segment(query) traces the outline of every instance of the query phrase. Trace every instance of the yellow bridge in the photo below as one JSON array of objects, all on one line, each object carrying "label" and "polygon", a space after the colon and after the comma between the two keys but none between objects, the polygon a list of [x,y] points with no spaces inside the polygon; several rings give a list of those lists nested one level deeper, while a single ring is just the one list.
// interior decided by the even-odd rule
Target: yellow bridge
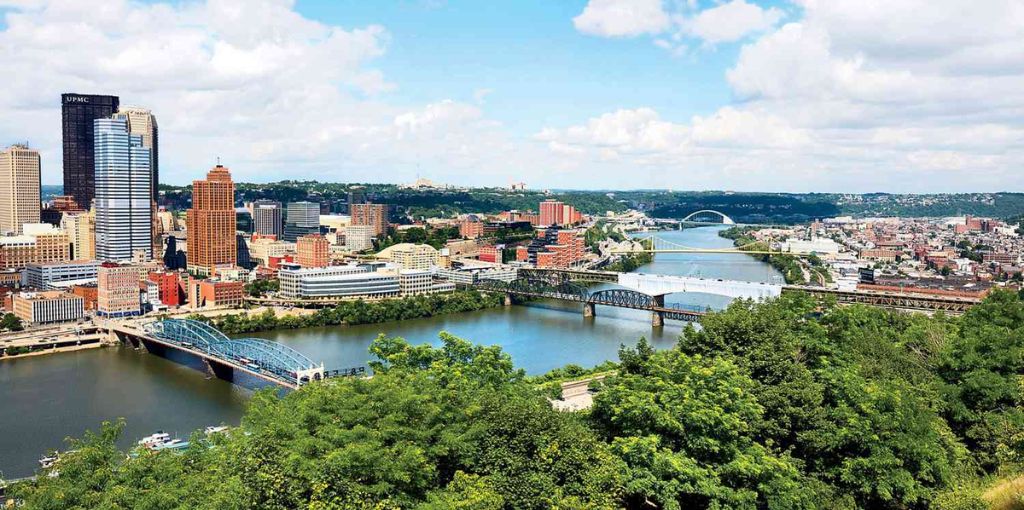
[{"label": "yellow bridge", "polygon": [[655,235],[633,239],[637,242],[630,248],[615,248],[609,251],[613,254],[646,253],[678,253],[701,254],[739,254],[788,255],[800,257],[807,257],[814,253],[808,252],[772,250],[763,242],[755,242],[731,248],[697,248],[685,246],[659,237]]}]

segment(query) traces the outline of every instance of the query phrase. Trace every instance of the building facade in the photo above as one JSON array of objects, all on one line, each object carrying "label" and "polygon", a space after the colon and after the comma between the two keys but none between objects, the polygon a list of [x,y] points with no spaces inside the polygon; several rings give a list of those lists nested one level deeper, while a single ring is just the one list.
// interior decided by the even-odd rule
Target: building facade
[{"label": "building facade", "polygon": [[148,273],[147,279],[156,284],[158,291],[158,298],[161,304],[168,306],[175,307],[182,306],[185,302],[185,296],[181,279],[178,272],[172,271],[157,271]]},{"label": "building facade", "polygon": [[244,290],[244,283],[240,281],[206,280],[194,280],[189,283],[190,291],[190,301],[193,308],[228,307],[240,306],[243,302]]},{"label": "building facade", "polygon": [[0,237],[0,269],[22,268],[34,263],[44,264],[48,263],[65,262],[70,260],[70,246],[68,238],[65,232],[48,224],[25,224],[24,229],[25,233],[17,236],[6,236]]},{"label": "building facade", "polygon": [[84,317],[84,298],[66,292],[56,291],[48,291],[46,292],[26,292],[14,295],[12,299],[13,311],[15,315],[24,321],[36,324],[43,324],[73,321]]},{"label": "building facade", "polygon": [[38,151],[29,148],[25,145],[14,145],[0,153],[0,233],[13,234],[20,234],[25,223],[40,223],[40,159]]},{"label": "building facade", "polygon": [[388,204],[383,204],[361,203],[361,204],[350,204],[351,218],[351,225],[358,226],[369,226],[373,228],[374,236],[379,237],[387,232],[388,224]]},{"label": "building facade", "polygon": [[412,244],[406,243],[393,246],[387,250],[390,254],[391,260],[402,269],[411,270],[426,270],[437,265],[439,257],[438,250],[429,245],[423,244]]},{"label": "building facade", "polygon": [[278,273],[281,296],[288,299],[312,299],[332,297],[382,297],[397,296],[400,292],[400,284],[398,275],[394,273],[381,273],[368,271],[366,267],[354,266],[335,266],[324,268],[300,268],[296,266],[285,266]]},{"label": "building facade", "polygon": [[154,205],[158,197],[159,167],[159,142],[157,120],[150,110],[136,107],[122,107],[112,117],[127,120],[129,133],[133,135],[138,135],[141,139],[142,146],[150,150],[151,162],[151,194]]},{"label": "building facade", "polygon": [[349,251],[357,252],[373,248],[374,227],[366,225],[350,225],[345,228],[345,249]]},{"label": "building facade", "polygon": [[290,242],[296,242],[299,237],[311,234],[319,233],[319,226],[320,204],[306,201],[294,202],[288,204],[286,214],[286,220],[284,226],[283,239]]},{"label": "building facade", "polygon": [[65,194],[73,196],[76,202],[83,208],[88,209],[95,195],[94,128],[94,119],[107,119],[119,109],[119,98],[114,96],[67,93],[62,95],[63,182]]},{"label": "building facade", "polygon": [[106,263],[99,268],[97,274],[97,303],[96,312],[99,317],[115,318],[137,316],[141,314],[141,304],[139,271],[136,267]]},{"label": "building facade", "polygon": [[142,252],[148,259],[153,257],[153,211],[151,193],[151,150],[143,146],[141,136],[129,134],[127,119],[119,118],[95,120],[94,144],[95,170],[96,255],[99,260],[116,261],[131,260],[136,252]]},{"label": "building facade", "polygon": [[193,182],[193,207],[187,211],[186,218],[189,250],[187,260],[188,269],[200,274],[209,275],[218,267],[234,267],[237,263],[236,219],[234,204],[234,185],[227,168],[217,164],[207,175],[206,180],[197,180]]},{"label": "building facade", "polygon": [[299,237],[296,243],[296,256],[295,260],[297,264],[305,268],[327,267],[330,263],[329,242],[323,235],[317,234],[313,234]]},{"label": "building facade", "polygon": [[252,204],[252,214],[254,226],[254,233],[264,236],[274,236],[278,240],[283,240],[283,208],[280,202],[268,200],[258,200]]},{"label": "building facade", "polygon": [[22,283],[25,287],[43,290],[53,289],[59,287],[67,287],[73,285],[95,283],[100,262],[89,260],[91,261],[76,261],[53,263],[37,263],[29,264],[22,273]]},{"label": "building facade", "polygon": [[61,220],[61,228],[67,233],[71,247],[71,260],[96,260],[95,231],[95,212],[90,212],[64,213]]}]

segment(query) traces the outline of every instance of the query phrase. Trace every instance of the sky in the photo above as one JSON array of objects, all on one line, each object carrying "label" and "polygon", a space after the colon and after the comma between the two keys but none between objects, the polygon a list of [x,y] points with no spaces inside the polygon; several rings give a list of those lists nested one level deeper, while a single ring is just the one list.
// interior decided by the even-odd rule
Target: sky
[{"label": "sky", "polygon": [[410,182],[419,177],[453,185],[502,186],[521,181],[531,188],[723,190],[809,192],[939,192],[1024,191],[1024,3],[1019,0],[537,0],[498,1],[418,0],[201,0],[180,2],[109,0],[0,0],[0,60],[4,67],[0,112],[0,145],[26,142],[41,151],[43,184],[61,184],[60,93],[69,92],[119,95],[122,104],[151,108],[160,125],[161,180],[180,185],[201,177],[219,159],[240,182],[300,179],[340,182]]}]

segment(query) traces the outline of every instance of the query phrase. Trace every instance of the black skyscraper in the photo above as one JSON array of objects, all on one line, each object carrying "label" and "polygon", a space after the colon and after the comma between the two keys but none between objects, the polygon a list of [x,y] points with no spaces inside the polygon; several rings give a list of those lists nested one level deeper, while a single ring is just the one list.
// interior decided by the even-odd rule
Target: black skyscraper
[{"label": "black skyscraper", "polygon": [[95,193],[94,141],[93,120],[99,118],[108,118],[119,109],[119,98],[115,96],[89,95],[69,93],[62,95],[63,160],[64,182],[64,194],[72,196],[81,207],[88,209]]}]

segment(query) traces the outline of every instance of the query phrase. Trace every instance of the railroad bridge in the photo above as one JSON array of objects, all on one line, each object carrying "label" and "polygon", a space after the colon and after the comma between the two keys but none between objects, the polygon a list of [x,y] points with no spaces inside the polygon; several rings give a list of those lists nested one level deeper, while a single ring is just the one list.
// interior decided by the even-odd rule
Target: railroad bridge
[{"label": "railroad bridge", "polygon": [[[885,292],[866,290],[839,290],[820,287],[786,285],[721,279],[634,273],[623,273],[577,269],[554,269],[531,268],[518,270],[518,279],[507,284],[486,282],[482,286],[483,290],[503,292],[507,294],[570,300],[585,303],[584,313],[590,315],[594,313],[593,305],[598,304],[653,311],[653,324],[660,324],[663,318],[681,318],[685,320],[698,320],[703,311],[664,307],[664,295],[687,292],[720,295],[735,299],[762,300],[776,298],[784,292],[809,294],[818,298],[834,299],[841,304],[862,304],[886,308],[930,313],[940,311],[952,314],[961,314],[981,300],[976,298],[920,294],[912,292]],[[622,288],[590,293],[586,283],[613,283]]]},{"label": "railroad bridge", "polygon": [[212,375],[227,380],[232,380],[235,373],[246,373],[257,378],[291,389],[296,389],[304,384],[334,375],[342,375],[337,371],[325,370],[323,363],[317,364],[301,353],[281,343],[259,338],[231,339],[209,324],[189,319],[164,319],[136,325],[128,322],[112,322],[108,329],[121,341],[137,346],[145,346],[149,351],[171,349],[195,356],[203,360]]}]

